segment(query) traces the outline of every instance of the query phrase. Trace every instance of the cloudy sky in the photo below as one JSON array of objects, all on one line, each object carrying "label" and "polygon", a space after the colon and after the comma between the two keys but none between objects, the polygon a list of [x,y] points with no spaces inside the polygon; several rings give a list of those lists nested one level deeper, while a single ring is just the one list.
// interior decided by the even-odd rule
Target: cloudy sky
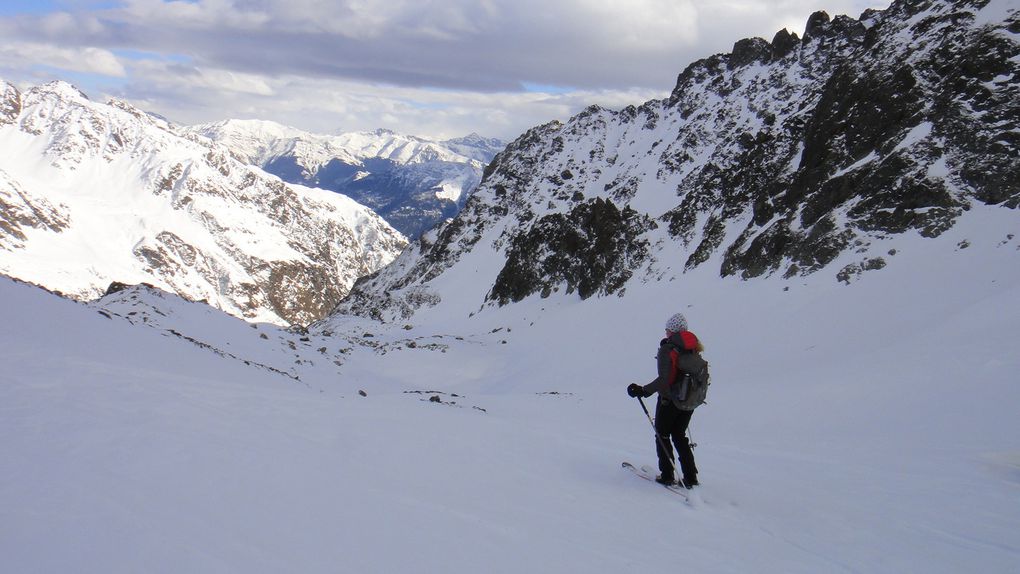
[{"label": "cloudy sky", "polygon": [[441,138],[471,133],[511,139],[531,126],[568,117],[591,103],[617,108],[668,95],[678,74],[693,60],[731,49],[734,41],[755,35],[769,39],[783,27],[800,34],[809,15],[816,10],[856,17],[867,8],[886,8],[890,1],[842,0],[81,0],[0,0],[0,77],[22,88],[61,78],[75,84],[95,100],[112,95],[186,125],[237,117],[267,119],[319,133],[390,128],[404,133]]}]

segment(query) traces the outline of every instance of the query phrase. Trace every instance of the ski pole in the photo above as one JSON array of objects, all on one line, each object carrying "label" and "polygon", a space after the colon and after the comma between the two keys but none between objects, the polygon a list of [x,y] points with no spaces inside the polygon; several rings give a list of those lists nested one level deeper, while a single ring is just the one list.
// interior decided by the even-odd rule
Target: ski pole
[{"label": "ski pole", "polygon": [[658,433],[653,420],[641,396],[637,396],[639,402],[649,422],[653,429],[659,445],[663,449],[663,453],[667,455],[675,478],[677,476],[675,463],[674,463],[671,449],[667,448],[668,445],[664,442],[662,436]]}]

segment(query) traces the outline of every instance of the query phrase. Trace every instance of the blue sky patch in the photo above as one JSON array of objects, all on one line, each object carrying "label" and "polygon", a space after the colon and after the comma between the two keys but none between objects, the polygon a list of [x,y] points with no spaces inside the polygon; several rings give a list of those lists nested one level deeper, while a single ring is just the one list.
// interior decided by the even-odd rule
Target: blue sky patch
[{"label": "blue sky patch", "polygon": [[23,14],[38,15],[55,12],[66,11],[70,12],[100,10],[113,8],[124,5],[122,1],[100,0],[3,0],[0,4],[0,16],[7,16]]},{"label": "blue sky patch", "polygon": [[56,11],[58,7],[55,2],[44,0],[4,0],[0,5],[0,15],[33,14],[41,14]]}]

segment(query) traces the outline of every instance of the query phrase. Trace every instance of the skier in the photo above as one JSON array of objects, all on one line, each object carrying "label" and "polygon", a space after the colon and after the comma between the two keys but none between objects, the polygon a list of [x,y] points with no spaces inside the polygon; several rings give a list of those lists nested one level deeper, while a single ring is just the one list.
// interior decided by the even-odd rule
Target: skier
[{"label": "skier", "polygon": [[[655,411],[656,448],[660,473],[655,480],[662,484],[675,484],[688,489],[699,484],[697,477],[698,472],[691,447],[686,433],[695,405],[672,392],[682,369],[680,364],[690,362],[691,357],[696,357],[698,363],[704,364],[699,354],[705,349],[697,337],[689,330],[684,314],[678,313],[669,318],[666,324],[666,337],[660,343],[657,355],[658,376],[648,385],[629,384],[627,394],[632,397],[648,397],[655,393],[659,395]],[[672,446],[670,438],[677,448],[682,476],[679,482],[675,482]]]}]

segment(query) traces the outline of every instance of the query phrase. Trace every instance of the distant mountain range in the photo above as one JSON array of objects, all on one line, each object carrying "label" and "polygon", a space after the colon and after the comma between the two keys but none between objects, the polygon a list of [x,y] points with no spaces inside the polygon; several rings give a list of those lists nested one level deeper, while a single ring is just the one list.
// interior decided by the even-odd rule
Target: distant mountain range
[{"label": "distant mountain range", "polygon": [[262,168],[287,182],[339,192],[373,209],[398,230],[412,239],[458,213],[470,193],[480,181],[483,169],[504,146],[503,142],[473,134],[464,138],[439,141],[403,135],[387,130],[326,135],[309,133],[272,122],[257,120],[229,120],[187,128],[188,132],[206,137],[229,148],[237,159]]},{"label": "distant mountain range", "polygon": [[404,237],[369,209],[340,194],[288,183],[232,157],[236,152],[119,101],[95,102],[67,83],[55,82],[23,91],[0,80],[0,273],[30,281],[78,299],[93,299],[106,292],[111,283],[147,283],[194,300],[203,300],[232,314],[253,321],[306,324],[325,315],[347,293],[356,278],[376,270],[395,257],[407,243]]}]

